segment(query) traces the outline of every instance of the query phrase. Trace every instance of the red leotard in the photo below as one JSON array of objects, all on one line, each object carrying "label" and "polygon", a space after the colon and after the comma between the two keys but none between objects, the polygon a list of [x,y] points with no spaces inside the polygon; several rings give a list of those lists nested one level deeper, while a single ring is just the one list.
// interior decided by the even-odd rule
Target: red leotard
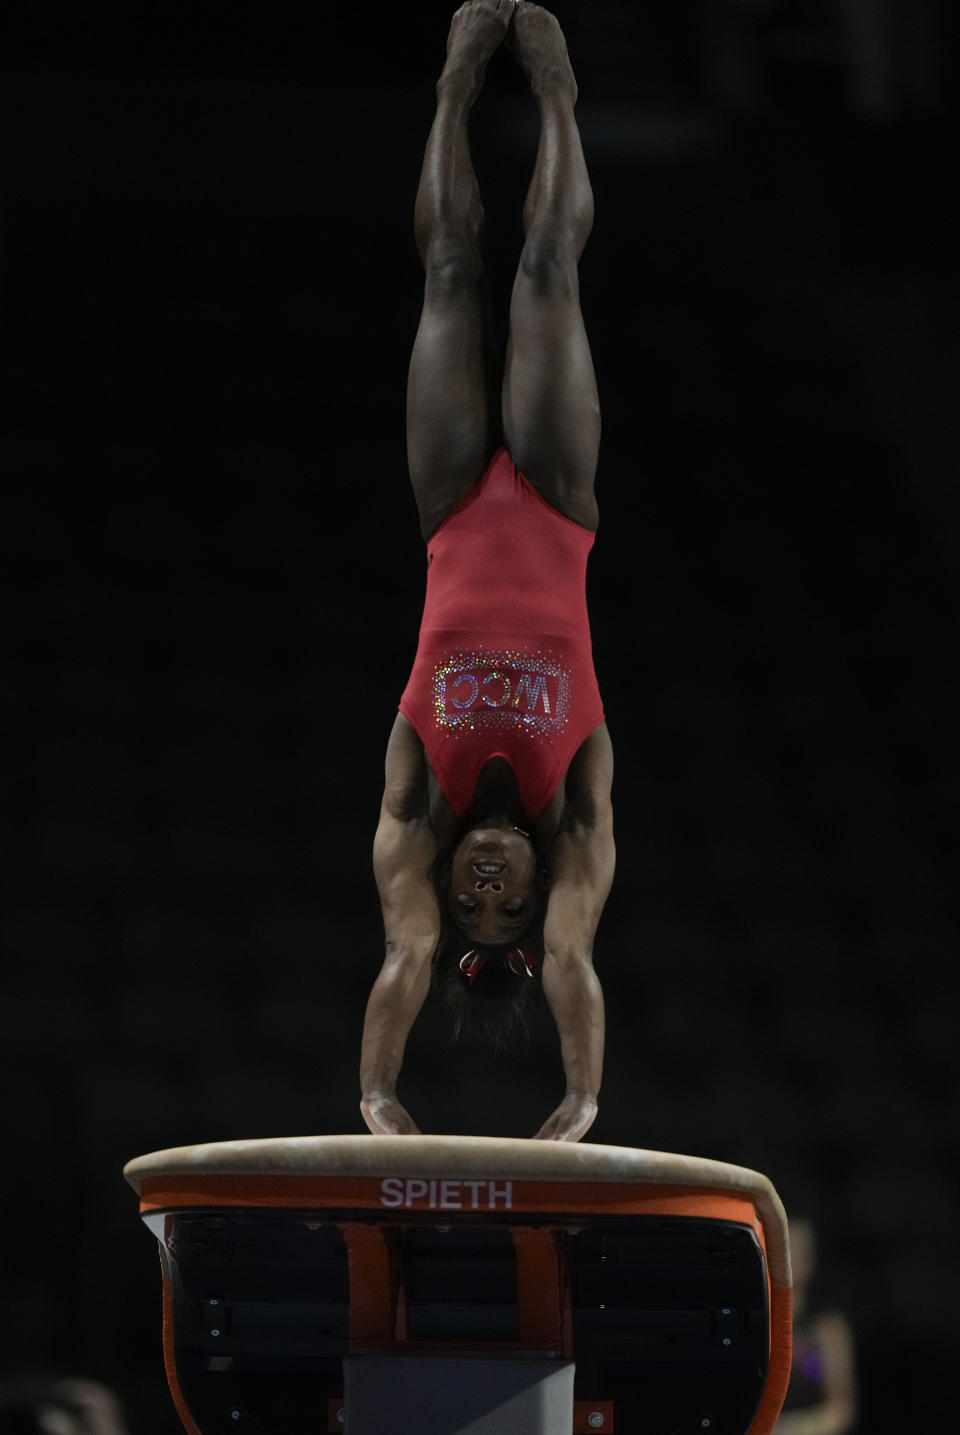
[{"label": "red leotard", "polygon": [[586,563],[595,535],[552,508],[515,466],[507,450],[500,447],[482,478],[428,540],[427,590],[415,662],[399,706],[420,737],[444,795],[458,817],[467,813],[482,766],[492,757],[505,757],[516,775],[525,814],[535,818],[551,799],[579,746],[604,717],[593,661],[585,589]]}]

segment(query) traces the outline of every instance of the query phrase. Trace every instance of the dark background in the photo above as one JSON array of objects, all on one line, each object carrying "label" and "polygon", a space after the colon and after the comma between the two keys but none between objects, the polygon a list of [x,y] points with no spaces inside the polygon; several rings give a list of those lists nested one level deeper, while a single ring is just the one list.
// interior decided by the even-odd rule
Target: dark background
[{"label": "dark background", "polygon": [[[120,1170],[130,1156],[181,1142],[360,1130],[356,1074],[362,1013],[381,939],[369,857],[386,735],[413,654],[424,568],[405,472],[402,390],[421,295],[411,210],[450,7],[116,4],[87,12],[24,7],[5,21],[2,73],[5,483],[0,551],[4,647],[2,1084],[4,1096],[3,1370],[49,1360],[117,1383],[140,1435],[175,1431],[161,1371],[157,1257]],[[583,298],[604,402],[600,533],[589,576],[596,659],[617,755],[618,879],[597,943],[611,1031],[596,1140],[706,1155],[766,1170],[792,1210],[814,1214],[823,1239],[822,1298],[846,1308],[858,1336],[865,1433],[918,1429],[945,1395],[958,1279],[955,1038],[957,725],[956,652],[960,538],[955,160],[948,8],[930,1],[601,0],[560,9],[581,83],[580,119],[597,195],[597,226],[582,265]],[[507,1061],[451,1044],[432,1004],[413,1035],[400,1093],[426,1131],[530,1135],[563,1093],[554,1033],[539,1019],[530,1056]],[[537,125],[511,56],[500,55],[475,116],[476,155],[490,218],[490,265],[504,312]]]}]

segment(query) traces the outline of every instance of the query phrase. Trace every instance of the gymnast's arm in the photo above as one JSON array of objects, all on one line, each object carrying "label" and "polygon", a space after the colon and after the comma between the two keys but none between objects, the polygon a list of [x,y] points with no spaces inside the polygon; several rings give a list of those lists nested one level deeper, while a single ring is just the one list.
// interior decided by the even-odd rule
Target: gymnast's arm
[{"label": "gymnast's arm", "polygon": [[367,1003],[361,1048],[361,1112],[370,1131],[376,1134],[413,1134],[418,1129],[395,1095],[408,1034],[424,1002],[430,985],[431,963],[441,930],[440,910],[430,873],[438,847],[427,816],[425,770],[422,746],[408,720],[398,715],[387,749],[385,786],[374,846],[374,871],[384,920],[385,958]]},{"label": "gymnast's arm", "polygon": [[604,1049],[604,1009],[602,989],[593,965],[593,943],[600,916],[612,883],[615,861],[611,792],[614,759],[606,723],[594,730],[578,751],[567,775],[567,803],[553,850],[553,877],[544,926],[543,989],[559,1031],[566,1086],[566,1098],[536,1134],[538,1139],[577,1141],[590,1128],[596,1116]]},{"label": "gymnast's arm", "polygon": [[790,1408],[781,1413],[774,1428],[774,1435],[846,1435],[856,1422],[858,1414],[858,1397],[853,1335],[851,1325],[840,1311],[826,1311],[810,1323],[823,1367],[823,1400],[814,1406]]}]

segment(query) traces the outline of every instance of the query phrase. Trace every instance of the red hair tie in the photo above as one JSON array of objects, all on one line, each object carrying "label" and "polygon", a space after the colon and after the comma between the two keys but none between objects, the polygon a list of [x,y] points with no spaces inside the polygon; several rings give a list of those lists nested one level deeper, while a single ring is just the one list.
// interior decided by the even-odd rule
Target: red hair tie
[{"label": "red hair tie", "polygon": [[462,957],[459,964],[460,970],[467,978],[470,985],[486,964],[486,958],[472,949]]},{"label": "red hair tie", "polygon": [[533,978],[536,965],[536,959],[528,955],[518,947],[510,950],[505,959],[510,968],[516,975],[521,976],[525,975],[529,978]]},{"label": "red hair tie", "polygon": [[[529,956],[518,946],[504,954],[503,963],[517,976],[533,978],[537,963],[536,958]],[[462,957],[459,964],[460,969],[471,985],[478,974],[487,964],[487,957],[474,950],[470,950]]]}]

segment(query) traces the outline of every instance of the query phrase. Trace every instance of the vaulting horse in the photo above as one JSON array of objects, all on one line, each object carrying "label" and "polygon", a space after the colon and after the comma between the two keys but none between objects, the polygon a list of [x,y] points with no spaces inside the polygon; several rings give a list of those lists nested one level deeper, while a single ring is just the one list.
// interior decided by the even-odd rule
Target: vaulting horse
[{"label": "vaulting horse", "polygon": [[124,1174],[140,1198],[142,1217],[161,1245],[165,1366],[174,1402],[188,1435],[300,1435],[307,1430],[355,1435],[565,1435],[593,1431],[661,1435],[769,1435],[785,1395],[791,1357],[791,1275],[785,1211],[769,1179],[755,1171],[707,1159],[613,1146],[478,1137],[345,1135],[224,1142],[159,1151],[130,1161]]}]

